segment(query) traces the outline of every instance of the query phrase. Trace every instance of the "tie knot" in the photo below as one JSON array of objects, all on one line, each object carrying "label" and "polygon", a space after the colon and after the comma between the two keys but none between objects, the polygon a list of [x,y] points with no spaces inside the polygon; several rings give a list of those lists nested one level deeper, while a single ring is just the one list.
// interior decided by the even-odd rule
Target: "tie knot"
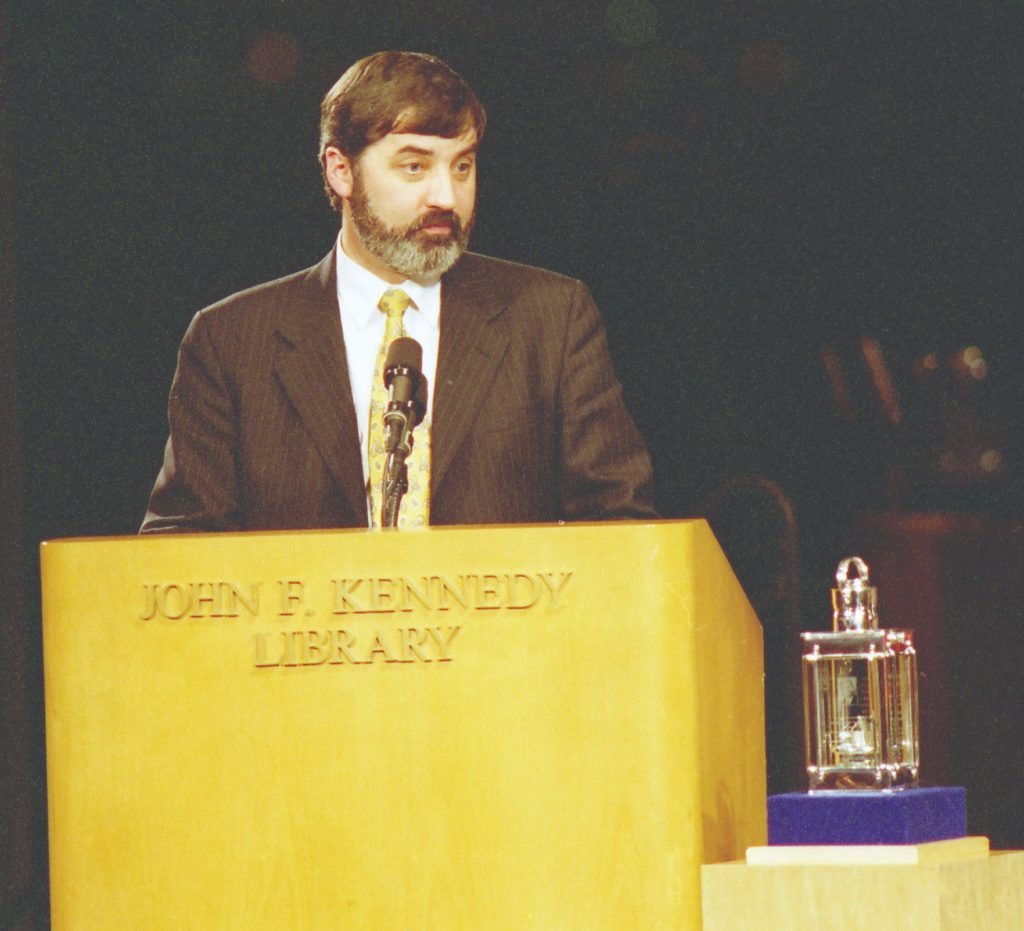
[{"label": "tie knot", "polygon": [[397,318],[400,320],[405,311],[412,302],[411,298],[403,290],[396,288],[392,288],[387,290],[380,299],[378,306],[391,320]]}]

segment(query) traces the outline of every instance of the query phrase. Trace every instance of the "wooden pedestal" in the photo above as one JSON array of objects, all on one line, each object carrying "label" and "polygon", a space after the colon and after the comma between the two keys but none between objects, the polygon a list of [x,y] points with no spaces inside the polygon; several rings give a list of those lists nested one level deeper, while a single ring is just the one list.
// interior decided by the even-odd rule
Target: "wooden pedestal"
[{"label": "wooden pedestal", "polygon": [[995,853],[967,861],[906,865],[808,866],[766,866],[735,863],[711,865],[702,867],[703,931],[880,931],[1006,931],[1024,928],[1024,851]]}]

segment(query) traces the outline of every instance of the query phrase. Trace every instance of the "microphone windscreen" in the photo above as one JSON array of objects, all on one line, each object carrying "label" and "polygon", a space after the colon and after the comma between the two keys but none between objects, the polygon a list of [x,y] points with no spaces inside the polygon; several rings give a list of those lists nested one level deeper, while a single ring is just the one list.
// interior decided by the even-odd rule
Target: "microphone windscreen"
[{"label": "microphone windscreen", "polygon": [[391,342],[388,349],[385,366],[385,370],[395,367],[411,368],[419,372],[422,367],[422,346],[415,340],[408,337],[399,337]]}]

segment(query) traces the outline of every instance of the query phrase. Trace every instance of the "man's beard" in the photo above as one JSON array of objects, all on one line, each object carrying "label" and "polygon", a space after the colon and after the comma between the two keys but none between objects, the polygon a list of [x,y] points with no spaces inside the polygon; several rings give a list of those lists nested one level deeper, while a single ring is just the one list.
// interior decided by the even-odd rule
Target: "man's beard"
[{"label": "man's beard", "polygon": [[[404,229],[388,226],[374,211],[370,204],[360,175],[356,171],[350,198],[351,219],[362,243],[369,252],[393,270],[409,279],[419,282],[435,282],[454,265],[468,246],[469,237],[475,220],[475,211],[464,226],[454,210],[432,210]],[[450,226],[451,234],[443,238],[425,236],[421,231],[428,226]]]}]

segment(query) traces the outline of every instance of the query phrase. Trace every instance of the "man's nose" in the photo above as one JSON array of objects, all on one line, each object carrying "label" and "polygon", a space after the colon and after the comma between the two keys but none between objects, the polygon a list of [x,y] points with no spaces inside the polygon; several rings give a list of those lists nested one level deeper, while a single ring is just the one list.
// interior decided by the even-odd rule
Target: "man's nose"
[{"label": "man's nose", "polygon": [[453,209],[455,205],[454,183],[449,172],[440,168],[432,174],[430,187],[428,193],[430,207],[441,209]]}]

